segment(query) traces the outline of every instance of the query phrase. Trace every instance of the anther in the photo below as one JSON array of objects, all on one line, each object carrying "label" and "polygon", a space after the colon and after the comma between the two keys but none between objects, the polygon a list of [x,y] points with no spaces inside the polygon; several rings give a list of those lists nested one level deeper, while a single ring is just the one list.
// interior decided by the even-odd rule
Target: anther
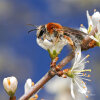
[{"label": "anther", "polygon": [[96,9],[94,9],[94,12],[96,12]]},{"label": "anther", "polygon": [[79,26],[83,27],[83,24],[82,24]]},{"label": "anther", "polygon": [[85,97],[88,98],[88,96]]}]

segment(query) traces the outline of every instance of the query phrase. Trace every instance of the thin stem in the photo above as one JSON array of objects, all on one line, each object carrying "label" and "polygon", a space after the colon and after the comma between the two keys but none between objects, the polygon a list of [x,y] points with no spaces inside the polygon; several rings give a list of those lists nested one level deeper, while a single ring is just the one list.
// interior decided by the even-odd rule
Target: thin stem
[{"label": "thin stem", "polygon": [[16,96],[12,96],[14,97],[10,97],[9,100],[16,100]]}]

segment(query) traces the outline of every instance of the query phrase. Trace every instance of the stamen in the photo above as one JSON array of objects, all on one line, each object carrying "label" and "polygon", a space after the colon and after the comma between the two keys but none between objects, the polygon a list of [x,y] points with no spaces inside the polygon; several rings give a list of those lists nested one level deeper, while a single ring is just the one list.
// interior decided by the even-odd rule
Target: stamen
[{"label": "stamen", "polygon": [[34,96],[37,100],[38,96],[36,93]]},{"label": "stamen", "polygon": [[91,55],[88,55],[82,59],[79,64],[81,63]]},{"label": "stamen", "polygon": [[86,91],[89,93],[90,95],[90,91]]},{"label": "stamen", "polygon": [[90,79],[82,78],[83,80],[92,81]]},{"label": "stamen", "polygon": [[[86,69],[82,70],[76,70],[72,72],[75,73],[86,72],[86,71],[91,72],[91,69]],[[86,73],[83,73],[83,76],[85,74],[86,76]]]},{"label": "stamen", "polygon": [[79,55],[79,52],[76,54]]},{"label": "stamen", "polygon": [[84,76],[85,76],[84,72],[83,75]]},{"label": "stamen", "polygon": [[86,88],[84,85],[83,88]]},{"label": "stamen", "polygon": [[86,62],[89,63],[89,61]]},{"label": "stamen", "polygon": [[85,97],[88,98],[88,96]]},{"label": "stamen", "polygon": [[82,24],[79,26],[83,27],[83,24]]},{"label": "stamen", "polygon": [[91,75],[89,75],[86,77],[91,77]]},{"label": "stamen", "polygon": [[[91,72],[91,69],[86,69],[79,72],[87,72],[85,71]],[[86,76],[86,73],[85,74]]]},{"label": "stamen", "polygon": [[96,12],[96,9],[94,9],[94,12]]},{"label": "stamen", "polygon": [[32,86],[34,86],[34,82],[32,82]]}]

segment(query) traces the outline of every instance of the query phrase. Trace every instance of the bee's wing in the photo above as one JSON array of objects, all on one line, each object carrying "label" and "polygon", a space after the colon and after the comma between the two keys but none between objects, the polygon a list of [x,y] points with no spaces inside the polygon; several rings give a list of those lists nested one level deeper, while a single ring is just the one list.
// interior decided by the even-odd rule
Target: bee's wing
[{"label": "bee's wing", "polygon": [[70,38],[73,42],[73,43],[76,48],[81,45],[82,42],[87,35],[88,37],[88,34],[75,29],[67,27],[63,27],[63,31],[65,36],[70,37]]},{"label": "bee's wing", "polygon": [[68,36],[77,38],[81,40],[86,36],[89,34],[82,32],[82,31],[71,28],[67,27],[63,27],[64,35],[67,35]]}]

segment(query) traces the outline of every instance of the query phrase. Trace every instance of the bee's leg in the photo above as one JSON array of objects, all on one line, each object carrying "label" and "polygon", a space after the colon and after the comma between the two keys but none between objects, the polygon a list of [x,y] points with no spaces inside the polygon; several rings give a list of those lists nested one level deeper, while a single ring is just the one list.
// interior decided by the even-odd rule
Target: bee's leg
[{"label": "bee's leg", "polygon": [[74,51],[75,49],[74,43],[71,39],[71,38],[65,35],[64,34],[64,38],[67,39],[69,45],[71,46]]}]

